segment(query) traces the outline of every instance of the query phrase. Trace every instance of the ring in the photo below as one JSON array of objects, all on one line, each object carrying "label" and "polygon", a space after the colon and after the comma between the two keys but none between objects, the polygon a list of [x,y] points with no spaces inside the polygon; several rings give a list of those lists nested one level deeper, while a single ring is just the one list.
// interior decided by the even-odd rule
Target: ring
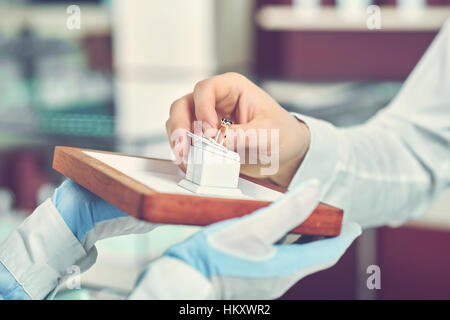
[{"label": "ring", "polygon": [[215,141],[219,143],[219,141],[218,140],[222,132],[222,135],[223,137],[220,143],[221,144],[223,145],[226,141],[226,135],[229,128],[233,123],[231,120],[224,118],[222,118],[221,121],[221,127],[218,132],[215,138]]}]

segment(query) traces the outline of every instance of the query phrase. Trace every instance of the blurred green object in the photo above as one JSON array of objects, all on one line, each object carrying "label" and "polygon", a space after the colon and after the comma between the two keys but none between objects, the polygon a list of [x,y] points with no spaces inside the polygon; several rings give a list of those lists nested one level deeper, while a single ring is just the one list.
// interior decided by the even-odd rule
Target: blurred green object
[{"label": "blurred green object", "polygon": [[0,217],[0,243],[8,237],[19,224],[15,222],[9,220],[2,217],[1,219]]},{"label": "blurred green object", "polygon": [[[28,135],[35,133],[44,137],[48,135],[68,135],[78,137],[88,137],[109,138],[114,137],[113,94],[113,76],[110,71],[96,69],[89,62],[89,57],[98,47],[87,48],[81,39],[66,36],[42,35],[31,25],[23,24],[14,34],[6,35],[0,31],[0,92],[6,92],[0,101],[0,125],[3,132]],[[110,52],[104,52],[100,50],[99,54],[107,60]]]},{"label": "blurred green object", "polygon": [[[42,110],[36,111],[39,127],[43,132],[57,134],[63,134],[81,136],[109,137],[114,135],[114,117],[103,112],[94,106],[86,109],[90,111],[89,113],[71,112],[66,112]],[[94,111],[101,111],[97,113]]]}]

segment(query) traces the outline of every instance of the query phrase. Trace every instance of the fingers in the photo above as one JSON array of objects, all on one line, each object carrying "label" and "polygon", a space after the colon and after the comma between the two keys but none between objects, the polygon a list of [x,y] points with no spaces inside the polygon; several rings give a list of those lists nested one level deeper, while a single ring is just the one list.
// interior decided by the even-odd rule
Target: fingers
[{"label": "fingers", "polygon": [[352,243],[362,232],[361,226],[359,224],[352,222],[348,222],[343,225],[340,235],[336,237],[323,239],[323,240],[312,242],[306,244],[292,245],[299,248],[301,247],[305,250],[310,250],[314,251],[317,250],[323,253],[323,259],[327,259],[336,258],[340,257],[347,249]]},{"label": "fingers", "polygon": [[175,101],[170,108],[170,117],[166,124],[166,128],[172,150],[175,156],[177,164],[184,170],[186,169],[187,156],[189,148],[189,140],[186,134],[186,131],[191,131],[192,124],[194,117],[194,103],[192,94],[189,94]]},{"label": "fingers", "polygon": [[357,223],[353,222],[350,222],[343,225],[340,236],[334,239],[339,242],[342,245],[340,246],[345,248],[349,246],[354,240],[355,239],[362,234],[362,230],[361,226]]},{"label": "fingers", "polygon": [[[346,251],[353,242],[362,232],[359,224],[351,222],[343,225],[341,233],[338,237],[329,238],[305,244],[294,244],[286,246],[278,245],[277,247],[281,252],[279,253],[287,258],[279,260],[283,260],[287,267],[294,267],[298,270],[311,270],[312,266],[315,272],[328,268],[335,264]],[[306,276],[307,274],[302,275]]]},{"label": "fingers", "polygon": [[224,117],[230,118],[235,116],[241,120],[247,117],[241,110],[237,116],[236,113],[239,103],[240,93],[248,80],[244,77],[235,73],[227,73],[222,75],[212,77],[208,79],[198,82],[195,86],[193,93],[187,95],[175,101],[172,105],[170,111],[170,117],[166,124],[166,129],[169,136],[170,143],[178,164],[183,168],[187,159],[187,153],[189,149],[189,140],[186,135],[185,131],[197,130],[199,128],[193,128],[194,120],[196,125],[201,125],[200,129],[203,134],[208,137],[215,137],[219,124],[219,118]]},{"label": "fingers", "polygon": [[264,257],[271,254],[272,245],[280,239],[287,233],[303,222],[319,204],[318,180],[312,180],[301,185],[292,191],[288,192],[285,196],[268,207],[258,210],[252,214],[242,219],[237,223],[209,237],[210,242],[221,248],[241,248],[244,242],[249,249],[246,256],[255,256]]},{"label": "fingers", "polygon": [[169,121],[170,119],[171,125],[175,128],[183,128],[187,130],[191,129],[194,112],[194,104],[193,97],[192,93],[188,94],[173,102],[170,109],[170,116]]},{"label": "fingers", "polygon": [[197,83],[194,89],[193,94],[195,109],[195,116],[197,120],[206,122],[206,124],[213,128],[217,128],[219,126],[219,122],[215,107],[216,103],[216,81],[210,79],[206,79]]},{"label": "fingers", "polygon": [[319,203],[319,182],[316,180],[310,180],[291,191],[268,207],[259,210],[252,214],[247,220],[251,233],[258,237],[267,244],[271,245],[279,240],[290,231],[307,219]]},{"label": "fingers", "polygon": [[210,126],[216,129],[219,125],[219,118],[218,113],[225,117],[230,117],[234,111],[239,101],[240,94],[243,88],[246,78],[236,73],[228,73],[212,77],[197,83],[194,89],[193,96],[195,108],[195,116],[197,120],[206,122]]},{"label": "fingers", "polygon": [[[175,101],[172,105],[170,111],[170,117],[166,124],[169,135],[175,130],[181,128],[188,130],[192,130],[192,124],[194,120],[205,122],[206,127],[201,128],[205,131],[209,127],[217,129],[219,126],[219,117],[231,117],[235,112],[238,105],[240,96],[248,80],[241,75],[234,73],[227,73],[202,80],[196,84],[193,92]],[[249,117],[245,113],[241,112],[236,117],[239,122],[245,121]]]}]

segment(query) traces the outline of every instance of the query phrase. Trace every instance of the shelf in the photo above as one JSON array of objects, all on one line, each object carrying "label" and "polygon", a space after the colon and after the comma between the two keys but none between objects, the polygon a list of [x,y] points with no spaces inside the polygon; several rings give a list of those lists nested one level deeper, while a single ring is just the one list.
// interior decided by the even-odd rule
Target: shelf
[{"label": "shelf", "polygon": [[411,31],[428,32],[437,31],[450,16],[450,6],[439,6],[429,7],[417,14],[407,16],[395,7],[391,6],[386,6],[381,8],[381,30],[369,30],[366,25],[367,17],[365,10],[359,14],[353,13],[346,15],[334,7],[324,7],[315,12],[305,12],[288,5],[271,5],[262,7],[257,13],[256,18],[258,24],[263,30],[272,31],[363,31],[372,32],[395,31]]},{"label": "shelf", "polygon": [[69,30],[66,25],[67,19],[70,15],[66,12],[68,5],[54,4],[56,5],[28,5],[24,6],[14,5],[0,5],[0,31],[5,34],[12,33],[16,33],[22,26],[26,25],[34,29],[37,34],[55,36],[67,36],[77,38],[89,34],[104,34],[110,32],[110,20],[107,8],[97,5],[93,5],[81,4],[81,28],[78,30]]},{"label": "shelf", "polygon": [[[65,117],[61,115],[59,118],[41,114],[37,112],[33,112],[27,108],[17,108],[13,109],[8,109],[0,110],[0,150],[2,144],[10,145],[13,144],[20,144],[25,141],[30,141],[34,143],[54,144],[55,142],[66,144],[79,144],[79,143],[99,145],[111,145],[118,140],[113,131],[108,134],[101,132],[95,135],[95,131],[84,133],[77,127],[83,129],[83,125],[89,127],[95,126],[95,119],[81,122],[76,117],[69,114]],[[111,119],[106,125],[110,125]],[[65,133],[63,128],[67,128]],[[90,122],[94,122],[93,124],[89,125]]]}]

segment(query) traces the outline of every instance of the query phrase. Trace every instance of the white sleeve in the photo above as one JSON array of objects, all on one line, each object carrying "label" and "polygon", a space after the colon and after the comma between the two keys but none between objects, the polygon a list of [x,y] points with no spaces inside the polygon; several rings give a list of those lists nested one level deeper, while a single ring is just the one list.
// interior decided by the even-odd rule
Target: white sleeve
[{"label": "white sleeve", "polygon": [[355,221],[366,227],[388,224],[397,225],[419,216],[425,212],[440,193],[450,186],[450,19],[445,25],[419,63],[406,81],[398,95],[389,106],[364,125],[348,128],[337,128],[326,122],[300,115],[295,115],[307,124],[311,132],[311,142],[310,147],[299,169],[291,182],[289,188],[310,178],[319,178],[323,184],[322,200],[345,210],[345,219]]},{"label": "white sleeve", "polygon": [[210,281],[194,268],[177,259],[171,257],[163,256],[150,263],[138,279],[135,287],[128,298],[131,300],[161,300],[178,299],[201,300],[210,300],[215,298],[214,288]]},{"label": "white sleeve", "polygon": [[69,228],[49,198],[35,210],[0,246],[0,262],[13,277],[31,299],[44,299],[58,284],[69,276],[67,268],[73,265],[79,266],[81,272],[90,267],[96,261],[97,253],[95,247],[87,252]]}]

